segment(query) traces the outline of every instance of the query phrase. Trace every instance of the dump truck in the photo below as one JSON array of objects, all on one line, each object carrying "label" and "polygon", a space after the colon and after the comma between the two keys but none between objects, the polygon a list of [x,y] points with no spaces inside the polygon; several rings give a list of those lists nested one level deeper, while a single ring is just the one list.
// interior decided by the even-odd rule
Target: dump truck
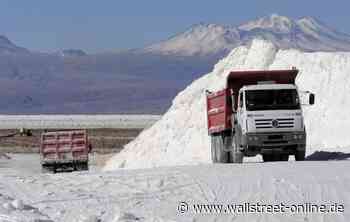
[{"label": "dump truck", "polygon": [[46,132],[42,133],[41,138],[40,152],[41,160],[42,172],[51,172],[55,173],[58,171],[68,171],[66,170],[77,171],[88,170],[89,166],[88,164],[89,160],[89,153],[91,150],[91,146],[89,142],[88,137],[86,130],[70,130],[66,131],[62,131]]},{"label": "dump truck", "polygon": [[[295,84],[295,79],[298,73],[296,67],[289,70],[234,71],[229,73],[227,77],[225,89],[215,92],[211,92],[207,91],[207,118],[208,132],[211,138],[211,155],[213,163],[242,163],[244,157],[250,157],[261,154],[264,162],[269,161],[288,161],[290,155],[294,155],[296,161],[301,161],[305,159],[306,139],[306,134],[304,120],[301,105],[313,105],[315,100],[315,95],[309,91],[300,92]],[[302,104],[300,94],[303,94],[304,101],[306,102]]]}]

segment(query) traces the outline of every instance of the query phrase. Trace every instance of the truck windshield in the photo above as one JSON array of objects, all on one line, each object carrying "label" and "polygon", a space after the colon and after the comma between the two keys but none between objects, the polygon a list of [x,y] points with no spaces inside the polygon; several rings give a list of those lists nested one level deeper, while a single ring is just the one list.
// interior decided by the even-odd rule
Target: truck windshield
[{"label": "truck windshield", "polygon": [[259,110],[272,110],[289,109],[287,110],[294,109],[300,109],[300,106],[297,91],[294,89],[280,89],[276,90],[246,90],[246,109],[250,111]]}]

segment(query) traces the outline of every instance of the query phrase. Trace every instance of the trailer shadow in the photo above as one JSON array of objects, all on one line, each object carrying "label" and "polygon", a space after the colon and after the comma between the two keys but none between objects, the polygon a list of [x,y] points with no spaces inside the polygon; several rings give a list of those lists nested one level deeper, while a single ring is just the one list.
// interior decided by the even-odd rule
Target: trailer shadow
[{"label": "trailer shadow", "polygon": [[320,161],[337,160],[345,160],[349,159],[350,161],[350,153],[336,152],[318,151],[317,151],[312,154],[306,157],[305,161]]}]

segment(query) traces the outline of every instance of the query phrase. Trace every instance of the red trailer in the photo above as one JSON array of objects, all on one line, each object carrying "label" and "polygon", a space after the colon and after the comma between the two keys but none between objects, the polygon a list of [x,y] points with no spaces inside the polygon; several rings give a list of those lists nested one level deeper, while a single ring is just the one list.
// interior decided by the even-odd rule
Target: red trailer
[{"label": "red trailer", "polygon": [[44,172],[50,171],[55,172],[58,170],[88,170],[88,155],[91,149],[88,138],[86,130],[73,130],[67,131],[46,132],[42,134],[41,139],[40,153],[41,155],[41,163],[43,171]]}]

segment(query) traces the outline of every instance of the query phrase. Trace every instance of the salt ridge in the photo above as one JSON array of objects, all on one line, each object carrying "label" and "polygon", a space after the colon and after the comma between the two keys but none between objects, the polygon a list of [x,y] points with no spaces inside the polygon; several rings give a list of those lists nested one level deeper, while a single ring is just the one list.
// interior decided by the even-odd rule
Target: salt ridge
[{"label": "salt ridge", "polygon": [[348,74],[350,70],[350,53],[327,53],[323,52],[307,53],[296,50],[277,50],[272,43],[261,40],[254,40],[250,47],[243,46],[233,49],[229,55],[217,63],[212,71],[194,82],[184,90],[177,95],[167,113],[154,125],[140,134],[135,140],[126,145],[124,149],[109,160],[104,169],[111,170],[122,168],[148,168],[164,166],[196,164],[210,162],[210,138],[207,132],[205,90],[209,89],[215,91],[224,87],[226,78],[229,72],[234,70],[289,69],[295,65],[300,71],[296,83],[300,90],[310,90],[316,94],[316,105],[308,107],[303,106],[307,133],[307,155],[317,150],[348,152],[350,145],[350,137],[346,134],[350,129],[350,120],[347,116],[350,110],[350,101],[348,97],[350,93],[350,78]]}]

